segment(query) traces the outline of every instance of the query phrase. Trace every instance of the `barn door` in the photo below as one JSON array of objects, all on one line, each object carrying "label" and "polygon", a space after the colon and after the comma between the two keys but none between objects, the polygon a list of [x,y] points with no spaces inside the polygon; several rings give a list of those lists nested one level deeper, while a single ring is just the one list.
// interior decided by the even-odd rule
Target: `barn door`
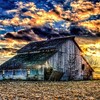
[{"label": "barn door", "polygon": [[61,80],[62,77],[64,73],[59,71],[52,71],[52,73],[49,78],[50,81],[57,81]]}]

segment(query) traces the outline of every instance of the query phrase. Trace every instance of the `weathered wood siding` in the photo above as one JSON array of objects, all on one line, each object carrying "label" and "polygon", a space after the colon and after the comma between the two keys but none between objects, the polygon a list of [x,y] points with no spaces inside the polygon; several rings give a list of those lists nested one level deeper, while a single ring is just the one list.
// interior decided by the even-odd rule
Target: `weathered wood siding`
[{"label": "weathered wood siding", "polygon": [[[74,41],[70,40],[67,40],[67,41],[58,47],[58,52],[47,61],[49,65],[49,66],[53,67],[54,70],[63,71],[64,73],[62,80],[68,80],[69,73],[69,69],[71,65],[72,64],[68,64],[70,63],[72,63],[73,69],[71,70],[74,70],[70,73],[75,74],[74,77],[75,75],[74,79],[77,79],[75,80],[80,79],[81,79],[81,70],[82,62],[82,58],[80,54],[80,51],[76,44],[75,45]],[[71,62],[72,58],[74,61],[73,63],[73,61]]]}]

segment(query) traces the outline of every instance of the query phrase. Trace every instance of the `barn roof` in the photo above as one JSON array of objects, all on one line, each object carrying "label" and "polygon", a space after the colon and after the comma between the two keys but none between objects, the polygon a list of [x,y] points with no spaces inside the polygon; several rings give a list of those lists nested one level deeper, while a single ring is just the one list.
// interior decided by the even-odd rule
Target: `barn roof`
[{"label": "barn roof", "polygon": [[17,69],[26,68],[24,69],[30,68],[34,68],[35,65],[37,65],[45,63],[46,60],[50,58],[50,57],[56,53],[56,50],[52,49],[54,50],[50,50],[45,52],[32,53],[28,54],[22,54],[14,56],[14,57],[6,62],[0,66],[0,70],[4,70]]},{"label": "barn roof", "polygon": [[66,36],[68,37],[62,37],[48,40],[35,42],[32,42],[28,44],[19,50],[18,49],[17,53],[21,53],[34,52],[45,50],[51,49],[55,49],[59,46],[61,46],[59,45],[63,43],[68,39],[73,39],[74,41],[74,37],[70,36]]}]

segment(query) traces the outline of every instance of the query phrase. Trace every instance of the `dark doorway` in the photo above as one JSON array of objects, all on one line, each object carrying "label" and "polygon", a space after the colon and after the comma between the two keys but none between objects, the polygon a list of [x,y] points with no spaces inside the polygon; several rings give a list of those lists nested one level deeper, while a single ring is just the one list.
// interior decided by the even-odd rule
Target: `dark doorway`
[{"label": "dark doorway", "polygon": [[50,68],[44,68],[44,80],[49,80],[49,78],[53,70],[52,67],[48,67]]}]

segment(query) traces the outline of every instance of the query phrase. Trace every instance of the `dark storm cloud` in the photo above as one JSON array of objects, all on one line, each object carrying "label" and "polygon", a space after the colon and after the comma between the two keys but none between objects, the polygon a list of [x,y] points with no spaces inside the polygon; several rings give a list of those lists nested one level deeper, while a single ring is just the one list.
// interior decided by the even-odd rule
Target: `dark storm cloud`
[{"label": "dark storm cloud", "polygon": [[31,41],[32,40],[31,36],[26,35],[25,36],[23,31],[23,35],[15,34],[17,35],[11,34],[13,33],[8,33],[3,37],[8,38],[9,38],[17,40],[22,40]]},{"label": "dark storm cloud", "polygon": [[75,25],[71,25],[69,30],[71,31],[57,30],[56,30],[52,28],[44,26],[40,27],[35,27],[25,30],[18,31],[16,34],[12,33],[6,33],[4,36],[4,38],[9,38],[17,40],[20,40],[31,41],[35,40],[35,37],[38,36],[38,38],[49,38],[47,39],[63,36],[73,35],[80,36],[93,36],[92,33],[83,27],[80,27]]}]

